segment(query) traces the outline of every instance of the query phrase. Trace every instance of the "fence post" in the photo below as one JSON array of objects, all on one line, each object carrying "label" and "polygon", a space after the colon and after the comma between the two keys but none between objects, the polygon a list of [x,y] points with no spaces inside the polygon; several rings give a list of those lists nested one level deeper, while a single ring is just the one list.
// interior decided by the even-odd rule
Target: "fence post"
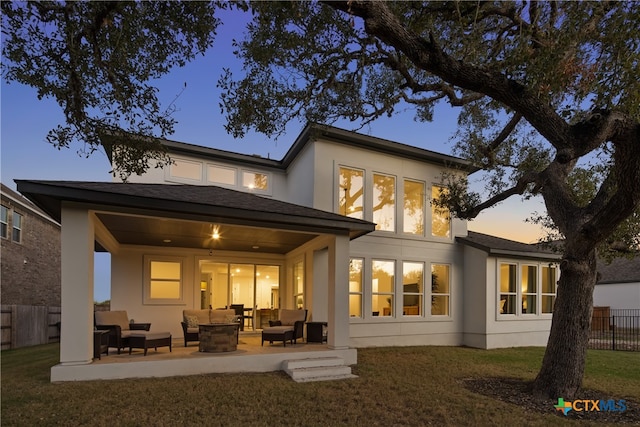
[{"label": "fence post", "polygon": [[612,350],[616,351],[616,342],[615,338],[616,332],[616,327],[615,316],[616,315],[612,316],[613,327],[612,328]]}]

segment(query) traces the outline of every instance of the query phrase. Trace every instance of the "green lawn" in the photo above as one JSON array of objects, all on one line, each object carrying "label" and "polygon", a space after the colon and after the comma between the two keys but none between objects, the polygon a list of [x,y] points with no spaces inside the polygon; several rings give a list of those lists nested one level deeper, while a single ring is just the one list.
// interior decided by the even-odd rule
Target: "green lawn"
[{"label": "green lawn", "polygon": [[[534,413],[521,407],[468,391],[461,382],[466,378],[491,377],[534,378],[542,359],[543,348],[487,350],[450,347],[416,347],[359,349],[359,361],[353,372],[359,377],[351,380],[308,383],[296,383],[283,373],[206,375],[170,378],[99,381],[51,384],[49,380],[49,368],[58,362],[59,348],[57,344],[2,351],[1,422],[3,426],[65,425],[74,426],[107,426],[111,425],[154,426],[192,425],[223,426],[297,425],[302,426],[415,426],[432,425],[443,426],[526,425],[537,426],[560,425],[595,425],[589,422],[568,419],[556,414],[551,401],[547,414]],[[619,398],[640,402],[640,354],[627,352],[589,351],[584,386],[599,392],[604,399]]]}]

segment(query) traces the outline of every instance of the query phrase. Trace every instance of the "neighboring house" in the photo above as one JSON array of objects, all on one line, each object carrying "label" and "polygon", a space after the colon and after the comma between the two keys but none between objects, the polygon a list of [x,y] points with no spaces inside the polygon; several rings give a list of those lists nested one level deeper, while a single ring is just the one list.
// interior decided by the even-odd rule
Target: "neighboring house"
[{"label": "neighboring house", "polygon": [[25,198],[1,183],[0,233],[1,255],[1,300],[3,305],[48,306],[61,306],[61,272],[60,225]]},{"label": "neighboring house", "polygon": [[307,125],[281,161],[170,141],[163,141],[175,163],[165,169],[152,169],[142,176],[132,176],[129,183],[18,181],[18,190],[63,224],[63,292],[61,365],[83,364],[91,360],[90,346],[93,311],[93,248],[111,252],[111,309],[124,311],[180,338],[182,309],[241,304],[252,310],[253,322],[259,329],[272,308],[297,308],[309,309],[309,320],[327,322],[329,348],[349,350],[355,361],[355,348],[368,346],[463,345],[485,348],[546,344],[558,276],[557,255],[540,251],[537,247],[469,232],[465,221],[451,218],[448,212],[432,207],[430,201],[440,193],[440,174],[445,171],[468,175],[475,169],[459,158],[327,126]]},{"label": "neighboring house", "polygon": [[610,264],[599,260],[598,269],[600,276],[594,290],[594,307],[608,307],[611,309],[631,309],[640,310],[640,255],[637,255],[633,258],[615,258]]}]

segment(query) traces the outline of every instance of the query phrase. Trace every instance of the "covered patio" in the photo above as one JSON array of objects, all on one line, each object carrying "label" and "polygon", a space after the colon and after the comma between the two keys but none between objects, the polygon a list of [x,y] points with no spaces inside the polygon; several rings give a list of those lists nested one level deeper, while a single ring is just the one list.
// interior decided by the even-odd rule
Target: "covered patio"
[{"label": "covered patio", "polygon": [[145,357],[141,349],[134,349],[130,355],[128,350],[118,355],[113,348],[105,355],[89,364],[81,366],[57,366],[55,381],[73,381],[155,377],[232,373],[267,372],[282,370],[284,361],[332,358],[342,358],[345,365],[353,365],[357,363],[357,351],[353,349],[330,349],[327,344],[307,343],[300,340],[296,344],[284,346],[280,343],[271,345],[267,343],[261,346],[259,331],[240,334],[237,351],[221,353],[212,353],[200,352],[197,343],[185,347],[182,338],[174,339],[171,353],[168,347],[161,347],[156,350],[150,349]]},{"label": "covered patio", "polygon": [[[188,375],[219,372],[262,372],[282,369],[282,361],[293,358],[324,357],[329,354],[344,358],[347,365],[356,363],[356,349],[349,349],[348,278],[349,241],[374,230],[372,223],[251,194],[212,186],[45,181],[17,181],[18,190],[62,225],[62,307],[60,363],[51,369],[51,381],[64,381],[155,376]],[[198,268],[200,260],[214,257],[221,262],[275,263],[281,270],[279,307],[299,309],[300,291],[304,293],[304,307],[309,313],[308,320],[327,322],[328,338],[327,345],[305,344],[284,347],[251,345],[260,335],[242,334],[237,352],[220,355],[197,354],[197,347],[183,347],[180,324],[182,309],[201,308]],[[125,310],[138,321],[150,322],[152,331],[167,331],[172,334],[175,356],[164,347],[145,356],[138,354],[105,357],[99,361],[93,359],[93,258],[95,250],[108,251],[112,256],[112,310]],[[148,299],[148,280],[144,268],[147,256],[179,258],[183,268],[179,298],[170,303],[153,302]],[[294,289],[293,259],[303,260],[305,279],[303,289]],[[213,241],[210,234],[213,228],[219,229],[225,238]]]}]

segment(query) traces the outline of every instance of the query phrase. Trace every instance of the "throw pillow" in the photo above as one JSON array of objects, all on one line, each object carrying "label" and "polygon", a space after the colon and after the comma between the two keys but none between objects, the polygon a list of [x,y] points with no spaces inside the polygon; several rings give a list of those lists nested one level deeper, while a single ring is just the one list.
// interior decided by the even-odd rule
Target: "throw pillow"
[{"label": "throw pillow", "polygon": [[279,320],[275,321],[269,321],[269,325],[272,326],[282,326],[282,322]]},{"label": "throw pillow", "polygon": [[225,323],[236,323],[236,320],[237,316],[235,315],[226,315],[225,318]]},{"label": "throw pillow", "polygon": [[186,316],[185,317],[185,321],[187,325],[187,328],[197,328],[199,325],[197,316],[192,316],[188,315]]}]

